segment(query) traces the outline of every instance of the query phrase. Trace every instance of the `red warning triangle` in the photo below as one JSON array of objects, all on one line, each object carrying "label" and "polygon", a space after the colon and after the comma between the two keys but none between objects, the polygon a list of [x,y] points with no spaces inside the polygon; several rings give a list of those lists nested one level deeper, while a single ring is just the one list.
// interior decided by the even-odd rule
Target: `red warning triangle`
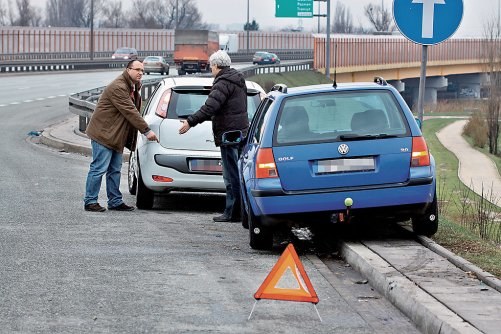
[{"label": "red warning triangle", "polygon": [[292,244],[289,244],[254,296],[255,299],[267,299],[293,301],[318,303],[319,300],[313,287],[295,250]]}]

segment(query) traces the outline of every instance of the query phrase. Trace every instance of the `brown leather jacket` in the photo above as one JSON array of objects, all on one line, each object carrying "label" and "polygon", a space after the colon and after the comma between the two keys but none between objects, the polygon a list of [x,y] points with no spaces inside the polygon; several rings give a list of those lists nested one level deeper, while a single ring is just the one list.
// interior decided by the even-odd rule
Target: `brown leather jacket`
[{"label": "brown leather jacket", "polygon": [[[141,106],[140,83],[134,84],[126,70],[107,86],[101,95],[85,132],[89,137],[102,145],[121,153],[125,147],[131,150],[135,149],[136,143],[137,131],[144,133],[150,130],[147,124],[141,116],[139,111]],[[134,96],[134,103],[131,96]]]}]

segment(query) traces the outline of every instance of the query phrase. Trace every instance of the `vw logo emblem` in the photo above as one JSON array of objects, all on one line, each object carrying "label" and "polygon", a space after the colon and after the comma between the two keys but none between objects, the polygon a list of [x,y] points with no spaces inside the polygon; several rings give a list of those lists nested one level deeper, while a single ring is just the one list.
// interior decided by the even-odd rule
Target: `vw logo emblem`
[{"label": "vw logo emblem", "polygon": [[342,144],[338,146],[338,151],[341,155],[345,155],[349,152],[349,148],[348,145],[344,144]]}]

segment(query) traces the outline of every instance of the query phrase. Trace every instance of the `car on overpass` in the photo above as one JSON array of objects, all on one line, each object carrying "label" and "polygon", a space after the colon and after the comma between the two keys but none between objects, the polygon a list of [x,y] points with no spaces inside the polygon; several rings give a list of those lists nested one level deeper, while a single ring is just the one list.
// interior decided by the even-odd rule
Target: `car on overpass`
[{"label": "car on overpass", "polygon": [[138,52],[135,48],[125,47],[121,47],[116,50],[111,57],[114,60],[133,60],[138,59]]},{"label": "car on overpass", "polygon": [[[142,112],[142,116],[159,138],[159,142],[149,142],[144,135],[138,134],[138,141],[136,150],[130,153],[128,169],[128,188],[130,193],[136,196],[136,204],[139,209],[149,209],[153,207],[155,194],[179,191],[225,192],[226,188],[223,181],[220,150],[214,143],[211,120],[201,123],[183,135],[179,134],[180,121],[195,113],[205,102],[212,87],[213,77],[172,77],[164,78],[156,87],[146,106]],[[246,81],[247,87],[247,105],[249,117],[251,120],[265,92],[256,82]]]},{"label": "car on overpass", "polygon": [[170,66],[169,65],[165,58],[161,56],[148,56],[143,59],[144,72],[148,75],[152,72],[159,73],[162,75],[167,74],[165,75],[169,75]]},{"label": "car on overpass", "polygon": [[276,54],[265,51],[257,51],[253,56],[252,60],[253,64],[262,65],[280,63],[280,60]]},{"label": "car on overpass", "polygon": [[328,84],[290,88],[284,85],[275,85],[259,106],[244,143],[239,165],[243,204],[242,225],[249,229],[250,246],[255,249],[268,249],[272,247],[274,233],[280,226],[299,226],[318,227],[324,224],[353,223],[360,221],[411,221],[415,233],[432,236],[438,229],[438,212],[436,186],[435,161],[428,149],[418,123],[397,90],[379,77],[375,83]]}]

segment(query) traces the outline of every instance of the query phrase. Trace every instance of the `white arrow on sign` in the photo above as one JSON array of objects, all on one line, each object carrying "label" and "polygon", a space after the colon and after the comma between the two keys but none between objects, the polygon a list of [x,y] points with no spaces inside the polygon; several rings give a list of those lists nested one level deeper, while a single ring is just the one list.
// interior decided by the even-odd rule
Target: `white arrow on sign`
[{"label": "white arrow on sign", "polygon": [[419,4],[423,4],[422,30],[422,38],[433,38],[434,30],[433,32],[434,18],[434,14],[435,4],[445,4],[445,0],[413,0],[412,3]]}]

